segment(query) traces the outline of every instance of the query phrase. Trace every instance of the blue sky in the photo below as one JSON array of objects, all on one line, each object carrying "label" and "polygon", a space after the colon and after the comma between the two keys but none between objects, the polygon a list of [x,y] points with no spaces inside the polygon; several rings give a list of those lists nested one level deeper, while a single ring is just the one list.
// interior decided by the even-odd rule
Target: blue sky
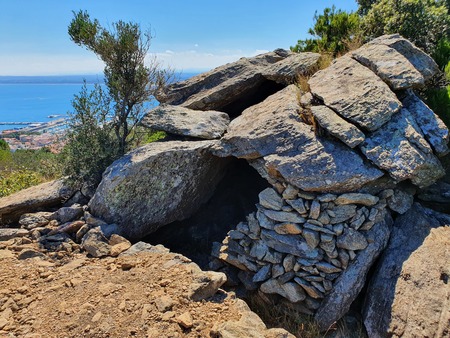
[{"label": "blue sky", "polygon": [[73,16],[72,11],[87,10],[92,18],[96,18],[105,26],[119,20],[139,22],[143,28],[150,28],[154,37],[150,51],[162,64],[185,72],[206,70],[240,58],[279,48],[289,48],[299,39],[307,38],[307,29],[312,26],[315,11],[322,12],[325,7],[331,7],[334,3],[337,8],[349,11],[358,9],[354,0],[327,0],[310,1],[302,0],[119,0],[0,0],[0,75],[52,75],[101,73],[103,66],[93,53],[87,51],[71,42],[67,33],[67,27]]}]

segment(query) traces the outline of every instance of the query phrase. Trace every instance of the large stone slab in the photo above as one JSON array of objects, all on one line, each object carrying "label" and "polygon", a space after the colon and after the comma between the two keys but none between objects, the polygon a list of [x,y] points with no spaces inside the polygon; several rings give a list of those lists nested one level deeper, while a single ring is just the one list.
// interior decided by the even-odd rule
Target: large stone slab
[{"label": "large stone slab", "polygon": [[256,95],[255,91],[264,83],[270,80],[284,85],[293,83],[299,72],[310,72],[315,68],[320,55],[313,53],[307,53],[300,55],[280,49],[250,58],[242,58],[238,61],[221,66],[210,71],[196,76],[190,79],[170,85],[157,95],[157,99],[162,103],[178,105],[198,110],[221,110],[226,106],[242,99],[248,99],[249,94]]},{"label": "large stone slab", "polygon": [[117,224],[119,234],[133,240],[141,238],[155,231],[160,227],[176,220],[181,220],[189,217],[197,210],[202,203],[206,202],[214,191],[216,185],[223,176],[223,169],[228,160],[212,156],[208,150],[216,141],[201,141],[187,142],[173,141],[152,143],[132,151],[113,163],[104,173],[102,181],[88,206],[92,214],[111,224]]},{"label": "large stone slab", "polygon": [[[392,225],[392,219],[389,213],[384,212],[384,220],[374,225],[366,234],[369,245],[363,250],[359,252],[356,259],[352,261],[344,272],[338,277],[333,286],[332,290],[323,300],[314,317],[322,330],[327,330],[331,325],[342,317],[350,308],[350,306],[364,286],[369,271],[371,267],[388,243]],[[369,333],[369,337],[379,337],[377,336],[371,336]]]},{"label": "large stone slab", "polygon": [[313,106],[310,108],[312,113],[321,127],[328,131],[330,134],[339,139],[352,149],[363,141],[364,141],[365,137],[364,133],[360,131],[357,127],[350,123],[345,120],[328,107],[324,106]]},{"label": "large stone slab", "polygon": [[299,115],[301,111],[298,101],[298,89],[292,85],[271,96],[261,103],[247,109],[237,118],[231,122],[227,132],[221,140],[220,144],[215,149],[215,153],[220,156],[233,156],[250,160],[250,164],[255,167],[263,177],[268,178],[282,179],[296,187],[309,191],[350,191],[359,189],[365,184],[382,176],[382,172],[370,164],[365,162],[360,155],[340,142],[318,137],[310,125],[303,123]]},{"label": "large stone slab", "polygon": [[364,309],[364,321],[369,337],[447,337],[450,317],[448,302],[449,288],[448,279],[449,273],[450,232],[448,227],[440,228],[443,224],[450,224],[450,217],[425,208],[416,203],[407,213],[398,217],[394,225],[389,244],[382,256],[368,289]]},{"label": "large stone slab", "polygon": [[324,103],[345,118],[360,127],[370,131],[374,131],[390,120],[391,116],[400,110],[401,104],[397,97],[381,79],[369,69],[359,63],[347,55],[338,59],[329,67],[313,75],[309,81],[312,94],[324,101]]},{"label": "large stone slab", "polygon": [[0,198],[0,224],[7,224],[17,222],[22,214],[35,212],[47,208],[58,206],[73,195],[74,191],[66,186],[63,179],[48,182],[22,190],[12,195]]},{"label": "large stone slab", "polygon": [[449,151],[448,145],[449,139],[449,132],[446,126],[440,118],[419,98],[410,90],[402,102],[405,108],[411,113],[421,130],[425,138],[429,143],[437,154],[439,156],[446,155]]},{"label": "large stone slab", "polygon": [[317,64],[320,58],[320,54],[307,52],[301,53],[294,53],[285,51],[287,55],[285,59],[268,66],[262,71],[262,75],[266,78],[275,82],[288,85],[297,81],[297,77],[301,74],[309,74],[317,68]]},{"label": "large stone slab", "polygon": [[241,115],[232,121],[229,126],[227,132],[221,140],[220,147],[215,153],[221,156],[233,156],[246,159],[253,159],[276,153],[296,150],[300,144],[310,142],[314,139],[314,134],[310,131],[311,127],[303,123],[300,117],[301,108],[298,102],[298,97],[299,91],[295,85],[291,85],[269,97],[259,104],[253,106],[243,111]]},{"label": "large stone slab", "polygon": [[426,82],[439,72],[439,68],[435,62],[431,57],[415,46],[409,41],[398,34],[387,35],[381,36],[368,43],[370,44],[385,45],[394,49],[404,56],[422,75]]},{"label": "large stone slab", "polygon": [[431,184],[444,175],[444,170],[441,164],[433,152],[412,115],[407,109],[402,109],[400,113],[394,115],[392,119],[388,123],[378,130],[367,136],[365,141],[360,145],[361,149],[365,156],[380,168],[386,170],[395,179],[399,181],[410,179],[412,183],[420,187],[425,187]]},{"label": "large stone slab", "polygon": [[142,125],[151,129],[160,130],[173,134],[200,138],[205,139],[218,139],[223,135],[230,121],[229,116],[225,113],[214,111],[198,111],[183,107],[168,105],[161,105],[146,113],[141,122]]},{"label": "large stone slab", "polygon": [[386,45],[373,43],[371,44],[367,44],[351,53],[351,57],[370,69],[384,81],[394,90],[399,90],[414,87],[422,87],[425,83],[425,77],[410,63],[408,59],[396,50]]}]

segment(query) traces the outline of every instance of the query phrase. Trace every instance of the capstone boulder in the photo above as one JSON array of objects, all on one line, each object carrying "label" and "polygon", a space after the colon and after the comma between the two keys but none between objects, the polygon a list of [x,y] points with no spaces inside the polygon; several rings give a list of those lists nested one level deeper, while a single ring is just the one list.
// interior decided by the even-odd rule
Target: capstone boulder
[{"label": "capstone boulder", "polygon": [[94,196],[89,203],[89,209],[93,215],[101,218],[110,224],[116,224],[119,234],[130,239],[138,239],[155,231],[160,227],[176,220],[182,220],[192,215],[202,203],[206,202],[214,191],[215,187],[222,177],[227,160],[218,158],[210,154],[209,149],[216,141],[204,141],[192,142],[173,141],[152,143],[132,151],[113,163],[105,172],[102,180]]},{"label": "capstone boulder", "polygon": [[355,124],[359,127],[369,131],[374,131],[390,120],[391,116],[399,111],[402,105],[394,93],[389,89],[388,85],[369,69],[359,63],[348,56],[344,56],[334,61],[331,66],[314,74],[308,82],[310,86],[312,94],[322,100],[325,105],[337,112],[341,116]]}]

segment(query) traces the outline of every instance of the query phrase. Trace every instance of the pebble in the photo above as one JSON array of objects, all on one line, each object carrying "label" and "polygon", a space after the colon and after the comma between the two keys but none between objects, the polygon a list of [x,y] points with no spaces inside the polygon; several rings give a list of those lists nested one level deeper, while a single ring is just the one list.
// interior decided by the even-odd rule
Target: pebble
[{"label": "pebble", "polygon": [[311,204],[310,209],[309,218],[313,219],[317,219],[319,217],[320,213],[320,202],[317,200],[313,200]]},{"label": "pebble", "polygon": [[189,329],[193,327],[193,319],[190,313],[188,312],[184,312],[184,313],[177,317],[176,320],[179,325],[186,329]]}]

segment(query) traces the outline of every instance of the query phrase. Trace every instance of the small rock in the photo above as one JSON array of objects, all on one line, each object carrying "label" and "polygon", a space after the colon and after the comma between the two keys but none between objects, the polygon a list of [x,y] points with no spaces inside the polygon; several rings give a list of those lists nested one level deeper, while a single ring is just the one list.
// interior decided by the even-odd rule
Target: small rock
[{"label": "small rock", "polygon": [[338,248],[340,248],[350,250],[362,250],[366,248],[368,244],[368,243],[365,237],[359,232],[351,228],[346,228],[341,236],[338,236],[337,239],[336,244]]},{"label": "small rock", "polygon": [[274,221],[266,216],[261,210],[258,210],[256,214],[256,217],[261,227],[267,229],[272,230],[274,229],[275,221]]},{"label": "small rock", "polygon": [[295,303],[302,301],[306,298],[305,292],[303,290],[297,283],[291,282],[286,282],[288,283],[281,284],[281,287],[284,292],[284,297],[288,299],[290,302]]},{"label": "small rock", "polygon": [[372,206],[376,204],[379,200],[379,198],[375,196],[369,194],[359,193],[347,193],[339,196],[337,198],[334,202],[337,205],[359,204],[366,206]]},{"label": "small rock", "polygon": [[45,212],[39,212],[35,213],[27,213],[20,216],[19,223],[20,224],[22,228],[29,230],[33,229],[37,227],[43,227],[47,225],[49,223],[51,214],[53,213]]},{"label": "small rock", "polygon": [[167,296],[164,295],[155,299],[155,304],[157,308],[160,312],[166,312],[172,309],[175,304],[175,302],[171,297]]},{"label": "small rock", "polygon": [[283,199],[288,200],[293,200],[297,198],[297,195],[299,191],[298,189],[289,184],[288,184],[282,195]]},{"label": "small rock", "polygon": [[296,257],[292,255],[288,255],[284,258],[283,262],[283,266],[285,271],[287,272],[292,271],[296,263]]},{"label": "small rock", "polygon": [[401,190],[395,188],[394,193],[391,197],[387,198],[387,202],[390,209],[400,214],[404,214],[405,213],[410,209],[413,204],[414,200],[413,196]]},{"label": "small rock", "polygon": [[109,245],[113,246],[120,243],[129,243],[131,247],[131,245],[130,241],[125,238],[121,236],[116,234],[112,234],[109,239]]},{"label": "small rock", "polygon": [[272,266],[269,264],[265,265],[253,276],[253,281],[254,283],[263,282],[270,278],[271,274],[271,270]]},{"label": "small rock", "polygon": [[290,200],[286,200],[287,203],[299,213],[302,214],[306,214],[307,212],[306,208],[305,207],[303,199],[299,198],[300,199]]},{"label": "small rock", "polygon": [[294,280],[298,285],[300,285],[309,296],[315,299],[318,299],[323,298],[323,294],[313,286],[312,285],[301,278],[297,277],[295,277]]},{"label": "small rock", "polygon": [[279,211],[267,210],[263,210],[264,214],[269,218],[276,221],[281,222],[301,223],[305,223],[305,218],[302,217],[295,212],[287,212]]},{"label": "small rock", "polygon": [[110,251],[110,256],[115,257],[116,257],[123,252],[124,252],[130,248],[131,247],[131,243],[127,241],[128,242],[122,242],[111,246]]},{"label": "small rock", "polygon": [[95,323],[99,321],[100,320],[102,316],[102,312],[98,311],[100,312],[98,312],[92,317],[91,321]]},{"label": "small rock", "polygon": [[336,195],[332,194],[326,194],[322,195],[319,195],[317,198],[318,201],[322,203],[324,203],[333,202],[337,197]]},{"label": "small rock", "polygon": [[73,221],[81,217],[84,213],[83,207],[79,204],[75,204],[70,207],[63,207],[59,209],[51,215],[51,219],[57,220],[60,223],[65,223]]},{"label": "small rock", "polygon": [[318,233],[317,232],[312,230],[307,229],[303,231],[302,235],[305,239],[309,247],[313,249],[317,247],[318,246],[320,242],[320,238]]},{"label": "small rock", "polygon": [[302,229],[298,224],[292,223],[283,223],[275,225],[274,229],[278,234],[282,234],[297,235],[302,233]]},{"label": "small rock", "polygon": [[[309,223],[309,221],[303,225],[304,227],[304,229],[307,229],[311,230],[328,234],[332,235],[336,234],[334,232],[322,226],[320,226]],[[303,230],[303,231],[304,232],[305,230]]]},{"label": "small rock", "polygon": [[203,272],[196,277],[195,276],[193,282],[190,286],[188,297],[194,301],[198,301],[209,298],[215,294],[221,286],[225,283],[227,279],[225,274],[220,272],[215,272],[209,271],[207,272]]},{"label": "small rock", "polygon": [[25,229],[7,228],[0,228],[0,241],[7,241],[14,238],[19,237],[23,237],[28,235],[29,233],[29,231]]},{"label": "small rock", "polygon": [[76,242],[79,243],[80,243],[82,239],[91,228],[91,226],[87,224],[82,225],[84,226],[79,227],[81,228],[77,231],[75,238],[76,236]]},{"label": "small rock", "polygon": [[23,260],[37,257],[41,258],[45,258],[46,257],[45,254],[42,253],[36,250],[30,249],[23,249],[18,256],[19,261],[20,260]]},{"label": "small rock", "polygon": [[320,263],[316,263],[316,268],[320,271],[327,273],[336,273],[342,271],[342,269],[336,267],[331,264],[324,262],[318,262]]},{"label": "small rock", "polygon": [[272,278],[276,278],[284,274],[285,273],[284,268],[281,264],[274,264],[272,267]]},{"label": "small rock", "polygon": [[304,191],[299,191],[298,196],[301,198],[308,200],[314,200],[316,196],[314,195],[316,194]]},{"label": "small rock", "polygon": [[91,256],[98,258],[110,255],[111,247],[108,243],[108,241],[101,231],[99,227],[92,229],[88,231],[86,235],[83,237],[81,245],[83,249],[87,251]]},{"label": "small rock", "polygon": [[310,209],[309,218],[316,219],[319,217],[320,213],[320,202],[316,200],[313,200],[311,204]]},{"label": "small rock", "polygon": [[[337,206],[332,210],[327,210],[328,214],[330,215],[331,219],[330,223],[333,224],[341,223],[353,218],[356,214],[357,205],[349,204],[347,205],[341,205]],[[332,211],[332,213],[329,212]]]},{"label": "small rock", "polygon": [[268,209],[275,210],[281,210],[281,209],[283,205],[283,201],[282,199],[274,189],[270,188],[267,188],[260,193],[259,194],[259,198],[260,204],[264,207]]},{"label": "small rock", "polygon": [[181,326],[186,329],[189,329],[193,327],[193,319],[190,313],[188,312],[184,312],[184,313],[176,318],[177,323]]}]

